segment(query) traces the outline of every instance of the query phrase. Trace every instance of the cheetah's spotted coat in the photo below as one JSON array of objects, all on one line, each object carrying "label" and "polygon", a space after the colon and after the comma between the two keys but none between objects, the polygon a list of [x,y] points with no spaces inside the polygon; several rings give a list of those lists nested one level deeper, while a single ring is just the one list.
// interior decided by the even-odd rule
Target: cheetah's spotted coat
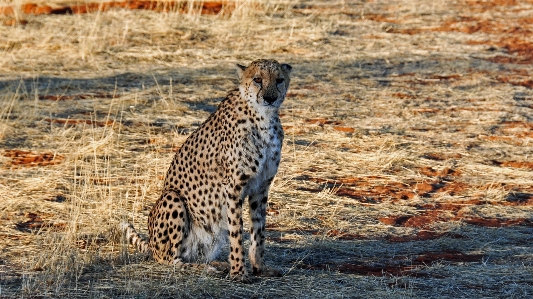
[{"label": "cheetah's spotted coat", "polygon": [[266,268],[263,258],[264,249],[266,210],[269,187],[278,169],[284,134],[280,122],[278,111],[285,97],[290,81],[291,65],[281,64],[274,60],[256,60],[247,67],[238,65],[240,83],[238,89],[231,91],[213,114],[185,142],[176,154],[167,173],[162,194],[150,213],[148,222],[149,242],[143,241],[128,222],[121,224],[127,239],[141,251],[148,252],[159,262],[169,264],[191,265],[200,260],[211,262],[216,258],[222,245],[226,242],[229,234],[230,246],[230,276],[237,280],[246,280],[247,276],[244,264],[242,203],[247,199],[250,207],[251,233],[249,256],[254,275],[279,275],[278,271]]}]

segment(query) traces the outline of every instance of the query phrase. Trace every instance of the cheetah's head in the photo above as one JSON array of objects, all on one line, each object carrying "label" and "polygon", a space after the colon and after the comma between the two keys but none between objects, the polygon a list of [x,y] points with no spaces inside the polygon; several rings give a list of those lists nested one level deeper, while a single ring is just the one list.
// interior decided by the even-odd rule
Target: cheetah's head
[{"label": "cheetah's head", "polygon": [[291,66],[287,64],[281,64],[274,60],[261,60],[254,61],[247,67],[239,65],[237,69],[239,74],[240,83],[239,88],[242,97],[246,99],[255,105],[262,107],[271,108],[275,109],[279,108],[284,100],[290,81]]}]

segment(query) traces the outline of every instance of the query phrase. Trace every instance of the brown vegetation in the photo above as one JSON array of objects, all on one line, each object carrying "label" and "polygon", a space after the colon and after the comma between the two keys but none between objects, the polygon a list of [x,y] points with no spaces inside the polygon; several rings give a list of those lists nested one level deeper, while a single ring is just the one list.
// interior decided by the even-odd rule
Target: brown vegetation
[{"label": "brown vegetation", "polygon": [[[89,2],[76,5],[55,6],[55,7],[44,4],[27,3],[20,5],[20,10],[23,14],[32,15],[44,15],[83,14],[99,12],[103,12],[114,9],[149,10],[160,12],[185,12],[189,10],[197,10],[202,14],[215,15],[219,13],[224,9],[226,13],[231,13],[231,9],[234,8],[231,2],[223,1],[211,1],[191,2],[192,6],[186,1],[157,1],[136,0],[132,1]],[[16,8],[11,6],[0,7],[0,15],[14,16]]]},{"label": "brown vegetation", "polygon": [[38,153],[29,151],[10,149],[11,150],[6,150],[1,154],[5,157],[11,158],[8,164],[15,166],[19,165],[22,166],[42,166],[53,165],[61,163],[64,159],[63,155],[59,155],[52,153]]}]

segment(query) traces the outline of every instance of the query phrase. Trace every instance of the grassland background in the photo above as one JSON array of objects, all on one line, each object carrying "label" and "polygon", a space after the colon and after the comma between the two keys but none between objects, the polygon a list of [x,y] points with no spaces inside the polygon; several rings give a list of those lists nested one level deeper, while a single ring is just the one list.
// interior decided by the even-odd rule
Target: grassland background
[{"label": "grassland background", "polygon": [[[197,11],[162,11],[114,9],[86,14],[25,14],[22,8],[30,2],[49,6],[82,5],[89,1],[17,0],[0,2],[0,7],[14,7],[13,13],[0,14],[0,112],[0,298],[520,298],[533,297],[533,207],[533,83],[531,67],[533,60],[533,1],[406,1],[232,1],[220,15],[203,15]],[[250,285],[233,283],[224,278],[184,272],[145,259],[121,242],[113,230],[120,220],[129,220],[144,234],[149,210],[158,197],[163,177],[177,147],[202,123],[236,82],[235,63],[245,64],[259,58],[271,58],[293,65],[291,88],[281,112],[286,135],[281,166],[272,188],[268,214],[267,263],[284,271],[284,277],[264,279]]]}]

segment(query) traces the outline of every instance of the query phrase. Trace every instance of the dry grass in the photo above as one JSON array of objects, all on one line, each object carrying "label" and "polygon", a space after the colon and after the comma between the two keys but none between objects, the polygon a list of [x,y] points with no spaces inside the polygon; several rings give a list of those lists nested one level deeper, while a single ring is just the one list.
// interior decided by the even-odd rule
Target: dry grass
[{"label": "dry grass", "polygon": [[[451,1],[444,4],[433,1],[286,1],[230,1],[234,8],[219,15],[115,9],[87,14],[63,15],[34,15],[0,16],[0,21],[15,25],[0,27],[0,286],[0,298],[343,298],[347,297],[380,298],[426,297],[437,298],[525,298],[533,295],[532,207],[533,203],[533,98],[530,63],[533,3],[529,1]],[[264,57],[290,63],[294,68],[294,80],[281,114],[286,136],[281,168],[272,188],[268,224],[267,260],[284,271],[284,278],[263,280],[251,285],[234,284],[223,278],[177,271],[137,255],[121,242],[113,229],[120,220],[127,219],[145,234],[147,214],[155,200],[173,152],[212,111],[236,81],[233,65]],[[31,3],[55,5],[87,3],[83,1],[38,0]],[[3,3],[21,8],[28,0],[12,0]]]}]

